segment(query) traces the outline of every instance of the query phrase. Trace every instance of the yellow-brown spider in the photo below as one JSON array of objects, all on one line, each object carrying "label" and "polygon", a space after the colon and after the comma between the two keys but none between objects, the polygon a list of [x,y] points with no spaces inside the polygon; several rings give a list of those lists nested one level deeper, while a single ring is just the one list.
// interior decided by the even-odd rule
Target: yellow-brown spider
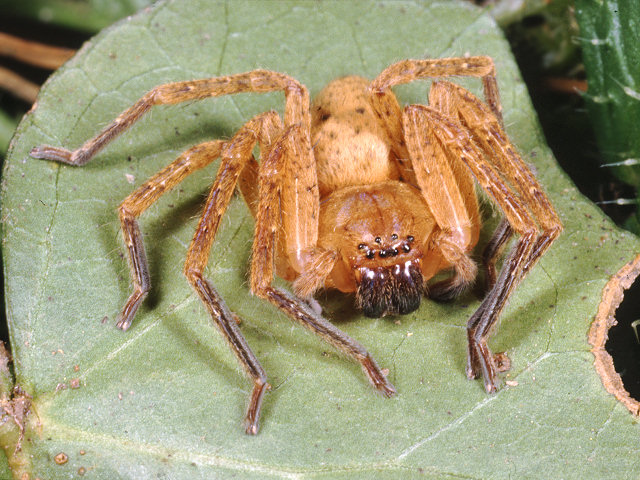
[{"label": "yellow-brown spider", "polygon": [[[488,276],[489,293],[468,323],[468,378],[483,377],[487,392],[496,391],[498,366],[486,342],[510,294],[562,230],[558,216],[532,173],[508,139],[501,125],[501,110],[493,61],[487,56],[403,61],[386,68],[373,82],[354,76],[331,81],[310,105],[308,90],[291,76],[271,71],[259,70],[222,77],[165,84],[154,88],[91,140],[74,151],[48,146],[35,147],[31,156],[81,166],[154,106],[247,92],[285,92],[284,122],[274,111],[252,117],[229,141],[215,140],[194,146],[128,196],[118,209],[130,264],[134,290],[118,317],[117,326],[126,331],[150,287],[148,267],[137,217],[162,195],[192,173],[221,157],[221,163],[187,255],[184,273],[254,384],[245,419],[246,433],[256,434],[264,392],[269,388],[266,374],[239,330],[237,319],[203,274],[222,217],[237,185],[256,220],[250,272],[250,289],[345,354],[359,362],[372,385],[386,397],[396,392],[367,350],[320,315],[309,303],[318,288],[334,288],[344,292],[355,292],[356,306],[372,317],[410,313],[417,309],[424,293],[439,301],[456,297],[475,279],[478,268],[469,255],[478,240],[481,223],[473,177],[502,210],[504,217],[482,256]],[[419,79],[469,75],[482,80],[486,104],[461,87],[445,81],[432,83],[428,105],[409,105],[401,109],[391,87]],[[500,252],[514,231],[519,235],[498,276],[495,265]],[[273,287],[274,268],[279,276],[293,282],[294,295]],[[426,286],[437,272],[452,268],[452,276]],[[260,162],[251,154],[258,143]]]}]

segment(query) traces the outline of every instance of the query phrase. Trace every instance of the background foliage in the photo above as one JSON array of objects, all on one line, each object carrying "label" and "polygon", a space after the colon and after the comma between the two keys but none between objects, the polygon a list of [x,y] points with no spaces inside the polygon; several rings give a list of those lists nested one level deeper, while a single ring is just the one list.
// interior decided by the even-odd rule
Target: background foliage
[{"label": "background foliage", "polygon": [[[636,20],[640,17],[640,3],[629,0],[607,0],[603,1],[587,0],[579,3],[576,11],[581,30],[581,43],[584,62],[589,88],[585,98],[602,157],[603,165],[611,169],[619,179],[637,188],[640,182],[640,137],[638,130],[640,123],[640,46],[637,41],[640,36],[640,28]],[[640,225],[637,214],[627,222],[627,227],[636,233],[640,232]]]}]

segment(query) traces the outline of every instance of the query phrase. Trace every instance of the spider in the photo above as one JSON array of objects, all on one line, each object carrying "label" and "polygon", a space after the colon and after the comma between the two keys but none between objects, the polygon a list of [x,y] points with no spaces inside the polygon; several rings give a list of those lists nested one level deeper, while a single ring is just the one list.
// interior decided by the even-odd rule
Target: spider
[{"label": "spider", "polygon": [[[492,354],[486,343],[510,294],[562,230],[561,222],[533,174],[504,133],[494,64],[490,56],[405,60],[391,65],[372,81],[354,75],[331,81],[310,104],[308,89],[289,75],[263,69],[215,78],[169,83],[155,87],[98,134],[74,151],[45,145],[32,149],[31,156],[79,166],[86,164],[107,144],[155,106],[240,93],[282,91],[285,97],[284,119],[272,110],[249,119],[230,139],[204,142],[189,149],[132,193],[119,206],[119,216],[130,263],[133,291],[118,316],[117,327],[126,331],[150,288],[149,271],[137,218],[162,195],[192,173],[220,158],[221,163],[187,254],[184,273],[253,384],[244,421],[245,432],[256,435],[264,394],[269,388],[266,373],[239,330],[239,321],[203,274],[220,223],[237,185],[256,220],[250,268],[250,290],[360,364],[371,385],[386,397],[397,392],[367,350],[323,317],[312,295],[322,287],[355,293],[355,304],[368,317],[407,314],[417,309],[424,294],[435,300],[453,299],[475,280],[478,268],[469,255],[478,241],[481,222],[473,178],[493,199],[505,215],[482,254],[489,286],[487,296],[467,323],[468,349],[466,373],[469,378],[483,377],[487,393],[496,391],[503,354]],[[486,104],[458,85],[442,80],[431,83],[427,104],[400,107],[391,87],[421,79],[435,79],[452,76],[480,77]],[[496,261],[515,231],[519,235],[497,276]],[[292,283],[294,295],[271,284],[275,274]],[[444,280],[426,283],[442,270],[452,271]],[[259,163],[252,153],[258,144]]]}]

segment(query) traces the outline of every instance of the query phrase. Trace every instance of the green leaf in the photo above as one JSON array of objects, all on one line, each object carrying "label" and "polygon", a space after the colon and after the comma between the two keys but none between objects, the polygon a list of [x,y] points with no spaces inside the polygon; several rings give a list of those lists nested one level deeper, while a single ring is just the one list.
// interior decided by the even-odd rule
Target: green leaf
[{"label": "green leaf", "polygon": [[[603,160],[603,166],[609,167],[619,179],[637,188],[640,187],[640,136],[637,131],[640,120],[640,46],[637,41],[640,36],[640,28],[637,21],[640,16],[640,3],[634,0],[585,0],[578,3],[576,14],[580,27],[581,44],[588,83],[588,91],[585,97],[589,114]],[[635,224],[640,219],[636,212]],[[637,227],[632,231],[640,233]]]},{"label": "green leaf", "polygon": [[[640,248],[637,238],[616,228],[577,192],[558,168],[544,142],[527,94],[507,45],[491,17],[463,2],[209,2],[202,0],[165,3],[103,31],[45,85],[35,108],[19,126],[4,172],[2,213],[7,308],[17,383],[33,396],[34,407],[22,453],[33,476],[64,479],[84,469],[96,478],[308,478],[458,478],[545,478],[624,477],[639,467],[636,422],[601,386],[585,336],[607,278]],[[247,270],[253,222],[240,198],[233,199],[206,272],[232,309],[244,319],[241,328],[268,373],[273,390],[266,396],[260,435],[250,438],[240,428],[250,386],[181,273],[186,250],[217,165],[188,179],[141,217],[154,288],[128,333],[119,332],[112,324],[130,289],[116,212],[119,202],[147,178],[195,142],[229,136],[253,115],[271,108],[282,110],[282,94],[242,95],[155,109],[82,169],[29,158],[29,149],[42,143],[76,148],[152,87],[160,83],[267,68],[292,74],[316,93],[330,78],[355,73],[371,78],[394,61],[404,58],[489,54],[495,59],[508,133],[528,161],[533,163],[565,223],[565,232],[513,295],[491,344],[494,351],[506,351],[513,362],[506,387],[489,397],[480,382],[465,378],[466,322],[482,300],[476,291],[447,306],[426,301],[416,313],[395,319],[366,319],[353,311],[351,298],[328,293],[318,295],[328,317],[368,347],[399,391],[393,400],[374,394],[358,367],[247,292]],[[424,102],[426,84],[398,90],[403,101]],[[69,462],[58,466],[53,457],[66,452]],[[461,82],[478,93],[477,80]]]}]

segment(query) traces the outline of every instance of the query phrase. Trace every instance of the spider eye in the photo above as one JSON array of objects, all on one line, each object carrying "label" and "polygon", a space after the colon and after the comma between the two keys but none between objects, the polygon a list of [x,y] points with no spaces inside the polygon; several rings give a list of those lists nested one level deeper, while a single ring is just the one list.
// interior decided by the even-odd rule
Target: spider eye
[{"label": "spider eye", "polygon": [[375,251],[371,250],[370,250],[366,253],[366,257],[369,259],[373,259],[375,256]]},{"label": "spider eye", "polygon": [[407,244],[403,244],[402,248],[405,253],[408,253],[411,249],[411,247]]},{"label": "spider eye", "polygon": [[398,235],[394,233],[394,234],[391,235],[391,239],[394,240],[396,240],[398,237]]},{"label": "spider eye", "polygon": [[358,246],[359,251],[360,250],[364,249],[366,245],[364,243],[360,243]]},{"label": "spider eye", "polygon": [[389,256],[397,256],[399,252],[397,248],[387,248],[389,249],[384,249],[379,252],[379,257],[381,258],[385,258]]},{"label": "spider eye", "polygon": [[374,241],[379,244],[380,244],[382,240],[381,241],[381,237],[376,237]]},{"label": "spider eye", "polygon": [[414,241],[414,237],[412,235],[408,235],[410,236],[407,236],[407,241],[410,243]]}]

